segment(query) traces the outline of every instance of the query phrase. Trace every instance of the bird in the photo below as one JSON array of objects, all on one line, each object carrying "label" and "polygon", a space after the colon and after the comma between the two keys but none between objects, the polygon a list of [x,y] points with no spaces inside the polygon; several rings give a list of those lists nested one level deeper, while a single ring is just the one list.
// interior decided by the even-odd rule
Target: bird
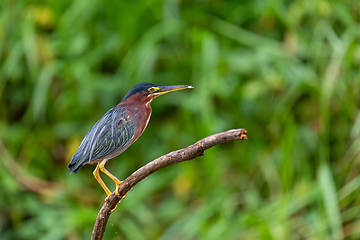
[{"label": "bird", "polygon": [[148,124],[152,111],[150,104],[155,98],[166,93],[190,88],[194,88],[189,85],[158,86],[151,83],[138,83],[130,89],[120,103],[108,111],[96,122],[83,139],[75,154],[73,155],[68,167],[71,173],[77,173],[84,165],[97,163],[95,170],[92,172],[95,178],[104,190],[107,195],[105,202],[109,199],[111,192],[100,177],[99,171],[103,172],[116,183],[116,192],[118,195],[118,188],[122,182],[106,169],[105,165],[107,161],[121,154],[141,136]]}]

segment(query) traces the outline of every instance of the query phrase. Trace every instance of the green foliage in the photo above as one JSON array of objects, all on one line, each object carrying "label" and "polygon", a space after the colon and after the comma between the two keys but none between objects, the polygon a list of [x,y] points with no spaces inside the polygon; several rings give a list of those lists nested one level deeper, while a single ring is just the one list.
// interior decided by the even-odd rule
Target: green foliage
[{"label": "green foliage", "polygon": [[[121,180],[140,166],[166,153],[186,146],[213,133],[241,127],[248,129],[248,140],[228,143],[208,150],[204,157],[159,171],[137,185],[111,216],[105,234],[106,239],[360,239],[359,201],[360,185],[359,171],[360,129],[359,97],[360,93],[360,2],[348,0],[281,1],[277,0],[233,1],[92,1],[82,0],[22,1],[5,0],[0,2],[0,180],[0,239],[89,239],[96,216],[106,195],[92,176],[93,166],[86,166],[77,174],[68,174],[67,165],[88,130],[108,109],[117,104],[131,87],[138,82],[151,82],[159,85],[190,84],[196,88],[161,96],[152,103],[153,114],[147,130],[127,151],[107,164],[108,169]],[[104,177],[105,182],[114,189],[110,180]]]}]

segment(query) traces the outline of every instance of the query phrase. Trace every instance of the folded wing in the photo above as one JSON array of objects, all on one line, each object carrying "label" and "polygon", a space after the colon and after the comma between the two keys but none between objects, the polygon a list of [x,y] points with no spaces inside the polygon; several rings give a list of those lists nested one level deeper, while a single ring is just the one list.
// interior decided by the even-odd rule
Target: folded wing
[{"label": "folded wing", "polygon": [[68,167],[71,172],[78,172],[83,165],[97,160],[110,159],[120,154],[128,148],[133,141],[135,133],[135,124],[132,118],[127,115],[125,109],[120,106],[116,106],[111,109],[97,122],[93,126],[84,138],[77,151],[73,156],[71,161]]}]

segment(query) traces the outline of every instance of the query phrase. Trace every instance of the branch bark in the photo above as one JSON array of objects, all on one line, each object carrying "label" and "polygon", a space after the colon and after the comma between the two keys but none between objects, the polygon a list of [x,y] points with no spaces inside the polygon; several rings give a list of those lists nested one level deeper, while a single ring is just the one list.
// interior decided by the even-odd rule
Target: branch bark
[{"label": "branch bark", "polygon": [[118,190],[118,196],[115,191],[111,194],[107,202],[104,203],[97,217],[91,237],[92,240],[102,240],[106,227],[106,225],[112,211],[131,188],[135,186],[140,181],[156,171],[173,164],[191,160],[204,155],[204,151],[216,145],[236,140],[247,139],[246,135],[247,131],[244,129],[234,129],[219,133],[207,137],[186,148],[171,152],[156,159],[140,168],[123,181]]}]

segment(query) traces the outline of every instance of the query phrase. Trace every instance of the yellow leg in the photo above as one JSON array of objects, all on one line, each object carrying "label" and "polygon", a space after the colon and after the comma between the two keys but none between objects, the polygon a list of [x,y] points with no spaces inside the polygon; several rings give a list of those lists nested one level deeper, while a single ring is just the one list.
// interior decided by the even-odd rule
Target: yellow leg
[{"label": "yellow leg", "polygon": [[99,172],[100,166],[99,168],[100,164],[101,163],[98,163],[94,171],[93,170],[93,174],[95,178],[102,187],[108,196],[112,193],[111,192],[107,187],[103,181],[100,177]]},{"label": "yellow leg", "polygon": [[[108,160],[104,160],[100,163],[99,167],[100,171],[102,171],[104,173],[115,182],[116,186],[116,194],[119,195],[118,193],[118,189],[120,185],[123,182],[119,180],[112,174],[107,170],[105,168],[105,164],[107,161]],[[105,201],[107,201],[111,193],[106,197]],[[124,199],[127,194],[124,194],[126,195],[123,197]]]},{"label": "yellow leg", "polygon": [[100,171],[101,171],[107,175],[109,177],[115,182],[116,186],[120,185],[123,182],[119,180],[116,177],[107,170],[105,168],[105,162],[106,164],[107,160],[102,160],[104,161],[100,162],[99,169],[100,167]]}]

